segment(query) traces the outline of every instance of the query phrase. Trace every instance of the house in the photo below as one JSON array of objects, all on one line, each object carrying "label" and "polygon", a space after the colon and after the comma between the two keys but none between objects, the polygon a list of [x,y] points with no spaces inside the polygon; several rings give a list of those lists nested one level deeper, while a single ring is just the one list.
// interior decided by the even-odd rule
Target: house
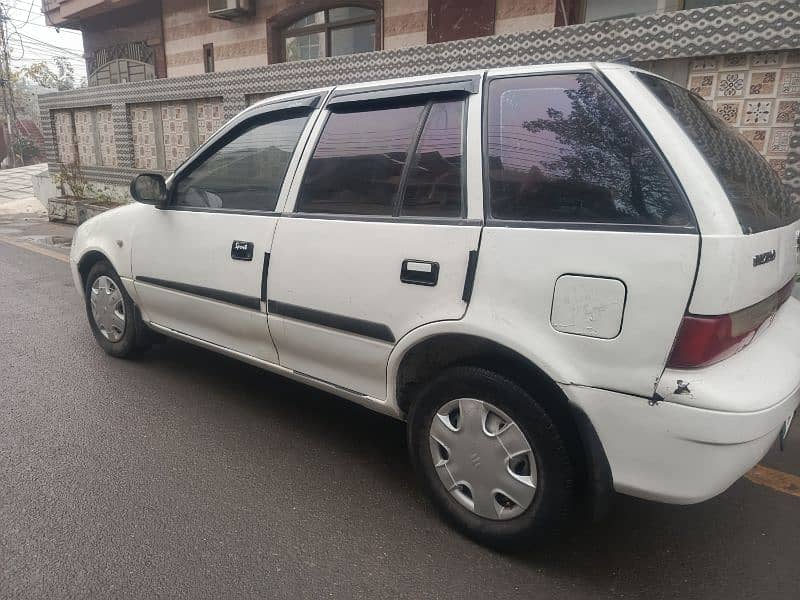
[{"label": "house", "polygon": [[272,94],[321,85],[472,68],[542,62],[627,58],[698,92],[730,125],[737,126],[793,188],[800,190],[800,176],[793,148],[800,147],[800,0],[764,0],[745,2],[714,0],[42,0],[49,24],[82,30],[90,88],[43,97],[42,117],[51,170],[61,162],[80,161],[91,178],[120,185],[138,169],[172,170],[221,123],[247,105]]}]

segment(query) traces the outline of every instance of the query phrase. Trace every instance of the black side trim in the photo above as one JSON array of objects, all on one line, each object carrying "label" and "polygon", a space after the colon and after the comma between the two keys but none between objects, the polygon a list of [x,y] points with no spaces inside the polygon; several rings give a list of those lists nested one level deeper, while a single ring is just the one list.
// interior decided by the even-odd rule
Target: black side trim
[{"label": "black side trim", "polygon": [[469,251],[468,262],[462,296],[462,300],[467,303],[470,301],[474,285],[478,259],[478,251],[476,250]]},{"label": "black side trim", "polygon": [[398,99],[412,97],[427,97],[445,95],[465,95],[477,93],[481,75],[470,76],[446,79],[422,84],[417,83],[394,85],[383,87],[378,87],[366,90],[362,89],[334,91],[333,95],[327,103],[325,107],[334,110],[346,104],[357,102],[369,102]]},{"label": "black side trim", "polygon": [[260,299],[240,294],[177,282],[170,281],[144,276],[138,276],[136,281],[185,293],[231,304],[254,310],[260,311]]},{"label": "black side trim", "polygon": [[268,300],[268,313],[273,314],[297,320],[304,321],[327,327],[344,331],[390,343],[395,343],[395,338],[390,328],[384,324],[369,321],[302,307],[279,301]]},{"label": "black side trim", "polygon": [[262,268],[261,293],[260,300],[266,303],[267,299],[267,286],[268,276],[270,257],[270,253],[264,253],[264,260]]}]

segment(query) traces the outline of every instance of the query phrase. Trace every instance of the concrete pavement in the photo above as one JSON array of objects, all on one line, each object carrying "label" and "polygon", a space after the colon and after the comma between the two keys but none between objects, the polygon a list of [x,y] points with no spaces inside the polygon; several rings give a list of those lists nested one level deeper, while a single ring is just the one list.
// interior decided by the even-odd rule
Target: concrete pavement
[{"label": "concrete pavement", "polygon": [[[168,342],[132,362],[107,357],[94,342],[64,262],[0,241],[0,572],[0,597],[5,598],[506,598],[795,598],[800,587],[800,497],[742,479],[721,497],[693,507],[664,506],[620,496],[609,519],[597,525],[582,525],[549,548],[512,555],[497,554],[466,540],[442,523],[416,485],[406,457],[403,425],[317,391],[223,357],[177,342]],[[800,476],[800,436],[796,430],[783,453],[773,450],[762,464],[785,473]]]},{"label": "concrete pavement", "polygon": [[16,168],[0,170],[0,214],[25,213],[35,213],[44,214],[44,209],[41,203],[35,198],[32,183],[32,176],[47,169],[47,164],[43,163]]}]

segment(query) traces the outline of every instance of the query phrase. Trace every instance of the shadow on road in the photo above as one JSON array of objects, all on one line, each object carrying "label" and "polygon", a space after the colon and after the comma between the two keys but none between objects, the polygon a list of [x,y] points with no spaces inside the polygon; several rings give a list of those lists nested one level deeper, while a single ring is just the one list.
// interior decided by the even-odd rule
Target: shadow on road
[{"label": "shadow on road", "polygon": [[[782,528],[780,514],[795,514],[796,507],[785,499],[742,480],[722,496],[699,505],[685,507],[662,505],[622,496],[616,498],[611,514],[600,523],[579,522],[558,539],[538,549],[503,556],[475,545],[443,527],[443,542],[452,545],[456,539],[460,552],[482,559],[497,560],[520,572],[546,573],[577,585],[629,592],[638,589],[682,587],[691,580],[700,588],[721,589],[731,585],[724,574],[731,565],[756,588],[755,580],[764,577],[764,561],[775,564],[767,555],[776,556],[780,544],[792,544],[798,526]],[[170,371],[219,393],[227,401],[250,413],[254,420],[277,421],[307,446],[319,446],[334,456],[345,456],[361,470],[360,476],[390,491],[400,510],[405,510],[410,518],[432,518],[432,511],[416,485],[406,454],[405,428],[402,423],[314,389],[205,350],[172,340],[153,349],[140,359],[149,369]],[[791,582],[775,581],[776,590]],[[764,509],[765,502],[774,505],[775,509]]]}]

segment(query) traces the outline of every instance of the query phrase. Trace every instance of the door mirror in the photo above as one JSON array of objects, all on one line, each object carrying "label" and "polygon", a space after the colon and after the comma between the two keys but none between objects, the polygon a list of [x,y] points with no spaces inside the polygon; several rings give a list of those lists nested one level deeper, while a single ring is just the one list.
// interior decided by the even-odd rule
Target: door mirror
[{"label": "door mirror", "polygon": [[141,203],[154,205],[159,208],[165,208],[167,199],[167,192],[165,180],[162,175],[154,173],[143,173],[136,176],[132,181],[130,185],[130,192],[132,197],[137,201]]}]

